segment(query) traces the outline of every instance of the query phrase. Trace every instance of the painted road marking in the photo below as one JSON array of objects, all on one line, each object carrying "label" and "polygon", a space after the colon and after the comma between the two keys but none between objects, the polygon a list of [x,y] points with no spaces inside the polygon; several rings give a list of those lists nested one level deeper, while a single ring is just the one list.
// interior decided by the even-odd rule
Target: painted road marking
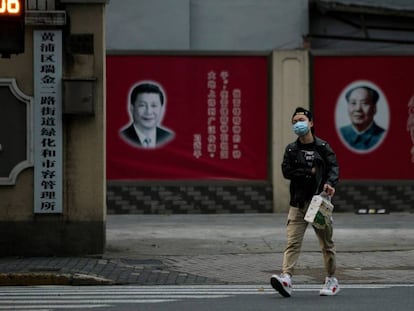
[{"label": "painted road marking", "polygon": [[[136,286],[132,285],[124,286],[43,286],[17,287],[0,287],[0,310],[18,310],[23,311],[30,310],[43,311],[55,309],[89,309],[109,307],[115,304],[141,304],[160,303],[176,301],[186,299],[213,299],[224,298],[239,295],[257,295],[264,294],[266,295],[275,294],[274,289],[267,284],[265,285],[189,285]],[[414,287],[414,284],[342,284],[341,289],[381,289],[395,287]],[[322,285],[316,284],[296,284],[293,290],[297,292],[314,291],[319,291]]]}]

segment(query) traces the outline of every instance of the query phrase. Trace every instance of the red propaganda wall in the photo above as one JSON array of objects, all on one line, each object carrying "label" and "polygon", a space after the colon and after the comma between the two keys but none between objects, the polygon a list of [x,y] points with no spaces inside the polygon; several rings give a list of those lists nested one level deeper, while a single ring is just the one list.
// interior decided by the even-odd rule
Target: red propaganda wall
[{"label": "red propaganda wall", "polygon": [[[406,180],[414,178],[414,82],[413,78],[414,68],[414,56],[314,56],[313,61],[313,106],[315,114],[315,126],[316,134],[330,143],[337,154],[341,170],[341,179],[361,179]],[[341,128],[352,122],[348,110],[348,104],[345,98],[347,91],[359,86],[366,86],[376,90],[379,95],[374,120],[377,125],[385,130],[376,143],[366,148],[356,148],[346,140]]]},{"label": "red propaganda wall", "polygon": [[[267,180],[268,128],[268,61],[266,56],[198,56],[130,55],[107,55],[107,180],[193,180],[198,179],[221,180]],[[173,133],[174,138],[167,143],[148,149],[127,142],[120,135],[120,131],[132,123],[129,106],[129,95],[132,87],[144,81],[157,84],[165,94],[164,115],[159,126]]]}]

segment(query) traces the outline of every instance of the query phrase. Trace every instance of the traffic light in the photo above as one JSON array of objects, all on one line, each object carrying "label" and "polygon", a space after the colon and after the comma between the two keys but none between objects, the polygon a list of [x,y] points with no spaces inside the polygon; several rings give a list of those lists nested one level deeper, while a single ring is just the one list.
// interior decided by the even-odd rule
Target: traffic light
[{"label": "traffic light", "polygon": [[0,53],[2,57],[10,57],[11,54],[18,54],[24,52],[25,26],[25,0],[0,0]]}]

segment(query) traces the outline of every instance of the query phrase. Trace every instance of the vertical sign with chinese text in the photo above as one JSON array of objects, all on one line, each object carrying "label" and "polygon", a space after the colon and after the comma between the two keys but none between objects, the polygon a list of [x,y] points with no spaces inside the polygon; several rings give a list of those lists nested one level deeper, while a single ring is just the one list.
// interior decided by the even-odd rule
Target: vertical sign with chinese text
[{"label": "vertical sign with chinese text", "polygon": [[34,196],[34,213],[62,213],[62,113],[61,109],[62,52],[62,33],[58,30],[40,30],[34,32],[34,95],[35,99],[34,108]]}]

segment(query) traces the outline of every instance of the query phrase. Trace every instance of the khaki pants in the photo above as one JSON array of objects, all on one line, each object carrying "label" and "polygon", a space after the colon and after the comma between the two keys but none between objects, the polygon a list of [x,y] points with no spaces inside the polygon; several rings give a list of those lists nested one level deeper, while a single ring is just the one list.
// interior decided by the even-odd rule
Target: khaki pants
[{"label": "khaki pants", "polygon": [[[283,265],[283,273],[288,273],[292,276],[300,253],[305,231],[308,225],[304,218],[307,209],[301,209],[294,207],[290,207],[287,222],[287,245],[284,252]],[[327,276],[332,276],[335,274],[336,266],[336,254],[334,242],[332,238],[333,230],[332,225],[332,221],[328,220],[324,229],[318,229],[313,227],[318,239],[323,255],[325,268],[326,270]]]}]

